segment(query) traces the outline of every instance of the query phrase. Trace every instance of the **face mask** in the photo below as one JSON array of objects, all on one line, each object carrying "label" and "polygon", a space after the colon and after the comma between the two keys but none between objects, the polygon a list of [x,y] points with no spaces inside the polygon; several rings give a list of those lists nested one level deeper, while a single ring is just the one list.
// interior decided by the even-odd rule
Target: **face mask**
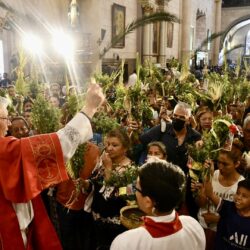
[{"label": "face mask", "polygon": [[179,131],[180,131],[184,128],[185,124],[185,120],[177,119],[179,118],[174,118],[173,120],[172,118],[172,123],[174,130]]}]

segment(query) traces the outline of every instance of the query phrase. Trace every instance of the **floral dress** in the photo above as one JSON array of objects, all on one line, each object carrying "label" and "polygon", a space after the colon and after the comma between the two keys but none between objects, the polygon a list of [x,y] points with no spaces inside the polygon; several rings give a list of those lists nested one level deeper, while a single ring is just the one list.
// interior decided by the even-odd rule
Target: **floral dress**
[{"label": "floral dress", "polygon": [[[121,233],[127,229],[120,223],[120,211],[122,207],[126,206],[126,200],[120,197],[118,188],[110,186],[105,185],[104,176],[104,168],[101,166],[94,171],[92,176],[91,181],[94,187],[93,195],[92,210],[93,215],[95,220],[94,233],[94,237],[97,247],[101,247],[101,249],[109,249],[111,243],[116,236]],[[119,171],[119,166],[118,168],[111,171]]]}]

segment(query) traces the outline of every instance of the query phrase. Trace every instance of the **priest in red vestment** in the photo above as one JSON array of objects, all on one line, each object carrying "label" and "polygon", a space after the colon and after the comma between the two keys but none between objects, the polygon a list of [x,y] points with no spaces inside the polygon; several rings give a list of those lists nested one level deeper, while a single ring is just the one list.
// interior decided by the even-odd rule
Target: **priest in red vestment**
[{"label": "priest in red vestment", "polygon": [[48,134],[19,139],[12,137],[4,137],[9,126],[8,113],[5,105],[0,99],[0,200],[0,250],[55,250],[62,249],[59,241],[51,223],[45,211],[39,195],[42,190],[68,179],[64,162],[71,158],[79,144],[84,143],[92,137],[92,132],[91,125],[89,120],[94,114],[104,99],[101,88],[97,84],[92,84],[87,92],[85,106],[64,128],[55,133]]}]

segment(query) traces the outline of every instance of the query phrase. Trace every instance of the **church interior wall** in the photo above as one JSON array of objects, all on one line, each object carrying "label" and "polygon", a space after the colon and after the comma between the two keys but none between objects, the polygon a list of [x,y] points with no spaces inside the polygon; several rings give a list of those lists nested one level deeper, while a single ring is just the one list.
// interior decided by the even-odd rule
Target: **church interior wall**
[{"label": "church interior wall", "polygon": [[[195,37],[196,38],[193,40],[197,42],[193,45],[195,49],[199,47],[203,41],[207,38],[208,31],[209,29],[210,34],[214,33],[215,31],[215,5],[214,0],[202,1],[204,0],[195,1],[197,0],[192,0],[192,25],[194,28],[195,33]],[[204,22],[200,22],[200,27],[196,27],[199,23],[196,18],[197,18],[197,12],[198,10],[203,13],[206,17],[203,17]],[[211,58],[211,52],[212,46],[210,46],[210,51],[208,51],[208,60],[212,59]],[[203,36],[198,37],[200,33]],[[207,50],[207,47],[202,49]]]},{"label": "church interior wall", "polygon": [[[249,30],[250,32],[250,24],[248,24],[240,29],[234,34],[232,38],[232,42],[230,44],[231,48],[236,47],[234,46],[241,45],[239,44],[245,45],[246,41],[246,36],[248,32]],[[244,48],[240,48],[233,51],[229,54],[228,59],[230,59],[232,62],[237,63],[239,56],[243,56],[243,55],[245,52],[245,46]]]},{"label": "church interior wall", "polygon": [[[179,58],[180,56],[180,38],[181,40],[180,31],[180,24],[178,23],[174,23],[173,36],[173,46],[172,48],[168,48],[166,45],[166,59],[169,59],[173,57],[175,58]],[[173,0],[169,2],[167,7],[167,11],[175,15],[180,18],[181,18],[181,0]],[[167,29],[167,24],[166,27]],[[167,30],[166,33],[167,34]],[[167,35],[165,36],[167,37]]]},{"label": "church interior wall", "polygon": [[[116,1],[116,2],[112,0],[104,0],[102,5],[103,7],[102,16],[101,21],[102,19],[101,27],[105,29],[106,31],[105,39],[103,42],[107,44],[107,43],[111,41],[111,28],[112,23],[111,19],[112,7],[113,3],[119,4],[120,5],[125,6],[126,10],[126,25],[130,24],[133,21],[137,19],[137,2],[134,0],[124,0]],[[107,53],[105,57],[108,58],[113,58],[113,53],[118,53],[120,58],[135,58],[137,50],[136,45],[136,31],[132,33],[125,37],[125,47],[121,49],[117,49],[113,48]]]},{"label": "church interior wall", "polygon": [[[92,71],[97,66],[101,69],[101,62],[99,59],[99,51],[109,44],[111,40],[112,18],[112,5],[115,3],[126,7],[126,25],[141,16],[141,7],[137,0],[87,0],[85,1],[78,1],[79,6],[81,6],[80,12],[81,32],[86,32],[91,33],[91,49],[93,53],[92,60],[93,64]],[[194,30],[194,40],[198,41],[194,44],[193,49],[197,48],[202,39],[202,35],[206,39],[208,29],[212,34],[215,30],[215,0],[190,0],[190,7],[186,11],[190,12],[191,18],[191,25]],[[23,5],[21,0],[9,0],[11,4],[15,5],[21,13],[30,12],[38,16],[42,15],[48,24],[52,23],[59,26],[59,22],[64,27],[68,27],[68,18],[67,16],[69,1],[63,0],[26,0],[26,3],[34,4],[39,10],[39,14],[33,11],[29,4]],[[123,59],[127,59],[129,73],[133,70],[135,66],[136,53],[141,54],[143,41],[142,32],[142,28],[128,35],[125,39],[125,48],[113,48],[105,54],[104,61],[119,62]],[[175,23],[173,33],[173,43],[172,48],[167,48],[167,25],[166,25],[164,45],[165,45],[166,59],[173,57],[181,59],[182,24]],[[222,30],[231,23],[231,20],[239,18],[240,16],[249,15],[250,7],[239,7],[235,8],[226,8],[222,9],[222,18],[221,20]],[[11,66],[8,60],[17,49],[14,45],[18,39],[16,36],[6,31],[2,31],[2,38],[5,42],[4,48],[5,62],[5,67],[6,71],[11,71]],[[176,15],[182,22],[182,2],[186,0],[172,0],[166,5],[165,10]],[[204,14],[205,18],[200,27],[197,27],[196,15],[198,10]],[[101,29],[105,30],[105,35],[103,41],[100,41],[101,33]],[[199,39],[196,39],[198,32],[200,35]],[[205,28],[206,32],[199,32]],[[151,40],[153,33],[151,28]],[[189,37],[184,39],[191,39]]]},{"label": "church interior wall", "polygon": [[237,7],[223,8],[222,11],[221,26],[221,30],[223,30],[227,29],[230,25],[232,23],[236,20],[242,17],[249,15],[250,11],[250,5],[249,7],[245,6],[246,7]]},{"label": "church interior wall", "polygon": [[[137,1],[133,0],[121,0],[117,1],[109,0],[103,0],[101,3],[101,18],[100,29],[104,29],[106,33],[103,41],[100,47],[101,50],[111,42],[112,36],[112,4],[116,4],[126,7],[125,11],[126,15],[125,18],[125,26],[129,24],[133,21],[137,19],[138,11],[138,6]],[[135,61],[137,50],[137,31],[135,31],[125,37],[125,48],[112,48],[108,51],[103,59],[103,63],[110,64],[115,64],[117,60],[119,63],[122,59],[126,59],[126,69],[128,73],[132,72],[135,66]]]}]

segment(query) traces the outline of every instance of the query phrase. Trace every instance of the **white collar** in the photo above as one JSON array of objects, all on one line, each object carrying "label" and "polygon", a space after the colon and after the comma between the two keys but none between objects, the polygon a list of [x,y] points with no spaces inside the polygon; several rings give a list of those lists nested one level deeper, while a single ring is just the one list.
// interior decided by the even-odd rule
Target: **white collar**
[{"label": "white collar", "polygon": [[176,212],[174,209],[171,214],[162,216],[145,216],[155,221],[156,222],[170,222],[174,220],[176,216]]}]

